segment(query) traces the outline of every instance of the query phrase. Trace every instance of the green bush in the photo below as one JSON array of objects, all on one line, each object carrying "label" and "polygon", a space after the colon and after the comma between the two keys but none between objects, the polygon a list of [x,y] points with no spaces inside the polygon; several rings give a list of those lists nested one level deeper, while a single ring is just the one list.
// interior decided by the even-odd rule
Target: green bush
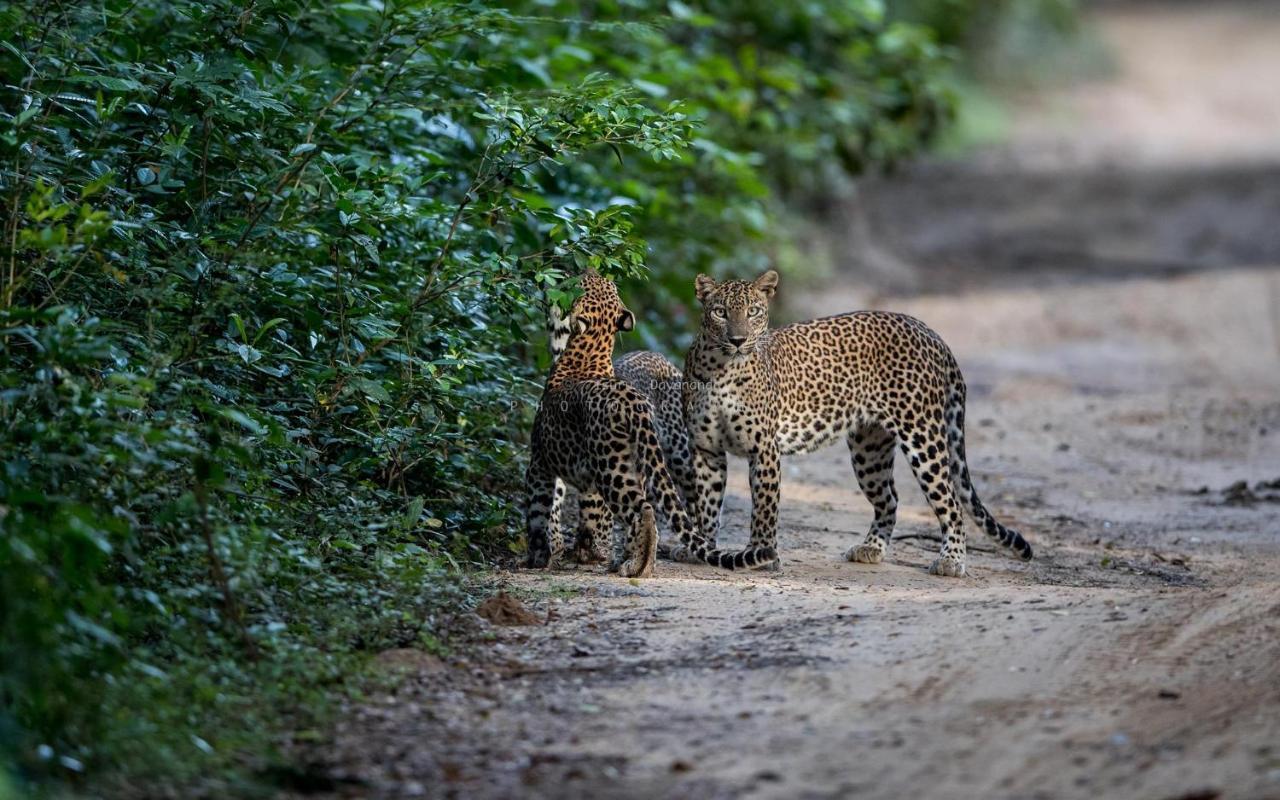
[{"label": "green bush", "polygon": [[886,21],[877,2],[536,2],[521,3],[261,0],[65,0],[0,5],[0,484],[0,756],[19,781],[64,780],[227,780],[270,765],[271,731],[314,724],[332,687],[343,685],[366,653],[393,645],[434,645],[450,612],[465,603],[459,570],[518,546],[521,448],[538,391],[543,297],[558,298],[564,275],[588,265],[626,281],[649,344],[672,344],[694,272],[755,269],[788,244],[780,223],[784,202],[825,190],[836,177],[911,155],[947,120],[951,105],[939,79],[946,60],[924,29]]}]

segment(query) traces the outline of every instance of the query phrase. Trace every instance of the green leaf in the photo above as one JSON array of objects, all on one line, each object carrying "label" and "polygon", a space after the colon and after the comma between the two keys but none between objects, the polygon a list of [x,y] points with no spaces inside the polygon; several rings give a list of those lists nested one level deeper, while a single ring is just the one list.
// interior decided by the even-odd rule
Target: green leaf
[{"label": "green leaf", "polygon": [[[255,335],[252,344],[256,347],[266,334],[279,325],[287,321],[285,318],[277,317],[269,320],[260,327]],[[241,332],[243,336],[243,326],[241,326]]]},{"label": "green leaf", "polygon": [[79,195],[82,200],[90,198],[111,184],[115,176],[114,170],[107,170],[97,177],[85,184]]},{"label": "green leaf", "polygon": [[367,398],[376,403],[390,403],[392,399],[391,395],[380,382],[368,378],[360,377],[352,380],[352,386],[362,392]]},{"label": "green leaf", "polygon": [[376,245],[372,238],[363,234],[357,234],[352,237],[364,250],[374,264],[381,265],[381,259]]},{"label": "green leaf", "polygon": [[226,419],[236,423],[250,433],[256,435],[260,435],[266,432],[266,429],[259,423],[247,414],[239,409],[229,408],[218,409],[218,414]]},{"label": "green leaf", "polygon": [[93,85],[109,91],[130,92],[143,90],[144,86],[134,79],[94,74],[82,74],[69,76],[63,79],[69,82]]},{"label": "green leaf", "polygon": [[421,518],[425,505],[425,498],[419,496],[411,499],[405,512],[404,521],[405,528],[412,529]]}]

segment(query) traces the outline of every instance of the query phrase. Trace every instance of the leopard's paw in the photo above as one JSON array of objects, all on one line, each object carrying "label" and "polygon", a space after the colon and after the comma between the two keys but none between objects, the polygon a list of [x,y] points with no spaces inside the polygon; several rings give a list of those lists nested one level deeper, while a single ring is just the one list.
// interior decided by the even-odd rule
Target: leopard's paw
[{"label": "leopard's paw", "polygon": [[847,561],[860,563],[877,564],[883,562],[884,552],[884,548],[869,544],[863,543],[851,547],[845,552],[844,556]]},{"label": "leopard's paw", "polygon": [[603,563],[607,560],[607,555],[596,548],[588,544],[580,546],[575,546],[571,552],[570,556],[572,561],[579,565],[591,565]]},{"label": "leopard's paw", "polygon": [[652,559],[642,557],[638,557],[625,561],[619,565],[617,572],[620,577],[629,578],[652,578],[654,573],[654,563]]},{"label": "leopard's paw", "polygon": [[525,560],[524,567],[532,569],[550,569],[554,567],[560,553],[543,548],[538,550],[529,552]]},{"label": "leopard's paw", "polygon": [[948,577],[964,577],[966,573],[966,567],[962,558],[954,556],[941,556],[935,560],[928,570],[932,574]]}]

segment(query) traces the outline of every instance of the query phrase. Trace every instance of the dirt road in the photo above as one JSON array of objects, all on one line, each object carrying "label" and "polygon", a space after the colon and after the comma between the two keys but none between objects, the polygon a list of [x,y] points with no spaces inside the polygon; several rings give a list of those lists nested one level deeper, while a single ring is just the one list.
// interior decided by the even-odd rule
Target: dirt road
[{"label": "dirt road", "polygon": [[[538,625],[479,627],[475,651],[449,661],[404,651],[387,657],[411,675],[400,687],[350,710],[323,765],[337,795],[495,797],[1280,798],[1280,296],[1278,216],[1258,216],[1280,202],[1280,185],[1257,177],[1280,159],[1240,131],[1204,161],[1114,166],[1158,134],[1146,123],[1090,146],[1088,124],[1058,129],[1071,159],[1044,167],[1045,127],[1027,123],[1010,144],[963,165],[932,164],[865,192],[845,213],[858,217],[846,267],[819,293],[785,297],[796,317],[874,306],[917,314],[952,344],[970,385],[968,449],[977,485],[989,508],[1032,540],[1038,558],[1026,564],[996,553],[971,525],[970,577],[952,580],[926,574],[937,526],[901,462],[899,538],[884,565],[846,564],[840,554],[868,528],[871,517],[842,448],[784,461],[780,574],[730,574],[663,562],[656,579],[630,583],[589,569],[503,576],[537,614]],[[722,542],[744,542],[749,510],[743,463],[734,462]],[[1169,27],[1143,37],[1154,60],[1165,57],[1168,36],[1191,36],[1193,5],[1149,21]],[[1099,92],[1124,95],[1156,73],[1140,54]],[[1112,12],[1100,20],[1105,37],[1133,30],[1132,12]],[[1186,203],[1161,203],[1172,171],[1186,177]],[[1074,89],[1057,99],[1087,121],[1090,94]],[[1280,36],[1280,17],[1252,4],[1260,24]],[[1209,243],[1182,235],[1193,222],[1218,236]]]}]

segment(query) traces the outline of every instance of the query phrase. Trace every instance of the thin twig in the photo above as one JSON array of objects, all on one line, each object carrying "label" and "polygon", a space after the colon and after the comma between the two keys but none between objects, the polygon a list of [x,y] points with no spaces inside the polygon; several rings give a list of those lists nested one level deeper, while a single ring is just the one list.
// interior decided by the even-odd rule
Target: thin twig
[{"label": "thin twig", "polygon": [[37,310],[43,309],[51,301],[56,301],[57,295],[76,274],[80,266],[92,251],[86,244],[84,251],[73,265],[67,269],[63,278],[56,287],[51,286],[44,300],[36,306]]}]

